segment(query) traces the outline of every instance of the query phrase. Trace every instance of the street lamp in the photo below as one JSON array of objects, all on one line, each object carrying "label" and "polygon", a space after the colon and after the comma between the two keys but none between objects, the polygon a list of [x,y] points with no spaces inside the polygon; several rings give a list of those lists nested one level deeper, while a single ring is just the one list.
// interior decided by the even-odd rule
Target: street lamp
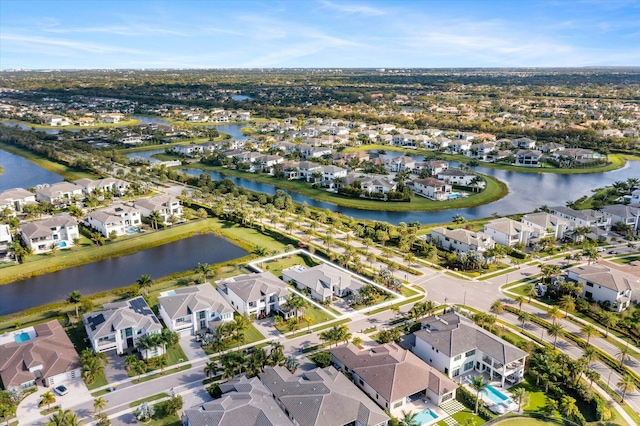
[{"label": "street lamp", "polygon": [[609,389],[609,384],[611,376],[613,372],[613,370],[610,370],[610,371],[607,381],[607,386]]},{"label": "street lamp", "polygon": [[466,291],[464,292],[463,301],[463,306],[467,307],[466,306]]},{"label": "street lamp", "polygon": [[443,314],[445,314],[447,311],[447,305],[448,299],[446,296],[444,299],[445,304],[444,302],[445,305]]}]

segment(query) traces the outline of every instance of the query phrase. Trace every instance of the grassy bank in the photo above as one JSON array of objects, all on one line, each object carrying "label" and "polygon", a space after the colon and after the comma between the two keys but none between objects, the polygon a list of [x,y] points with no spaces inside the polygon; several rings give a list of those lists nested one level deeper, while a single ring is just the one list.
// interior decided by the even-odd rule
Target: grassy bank
[{"label": "grassy bank", "polygon": [[[509,171],[513,171],[527,173],[545,173],[568,174],[581,174],[598,173],[610,171],[618,169],[624,166],[627,160],[640,160],[640,157],[618,154],[608,154],[608,164],[585,168],[559,168],[548,165],[545,167],[527,167],[498,163],[480,162],[479,166]],[[379,150],[402,152],[412,155],[422,155],[431,158],[436,158],[451,161],[457,161],[465,164],[469,163],[472,159],[463,155],[452,154],[448,154],[422,149],[408,149],[400,147],[373,144],[356,147],[348,148],[343,152]]]},{"label": "grassy bank", "polygon": [[59,175],[68,180],[75,180],[84,178],[95,179],[99,178],[100,176],[88,172],[82,169],[75,168],[62,163],[56,162],[22,147],[10,144],[0,142],[0,149],[22,157],[34,163],[39,166]]},{"label": "grassy bank", "polygon": [[138,124],[142,120],[136,119],[132,119],[124,121],[117,123],[101,123],[92,125],[82,126],[78,125],[60,126],[51,126],[18,120],[12,119],[4,119],[0,121],[0,122],[4,122],[19,123],[30,127],[36,130],[76,130],[91,129],[113,127],[119,127],[130,126]]},{"label": "grassy bank", "polygon": [[381,211],[438,211],[447,209],[476,207],[495,201],[507,195],[508,189],[505,184],[491,177],[483,175],[487,182],[486,188],[483,192],[455,200],[439,201],[434,201],[415,195],[410,202],[388,202],[346,197],[321,189],[313,189],[310,183],[279,179],[268,175],[237,171],[219,166],[209,166],[194,162],[185,168],[197,168],[219,172],[223,174],[272,185],[310,198],[335,204],[342,207]]}]

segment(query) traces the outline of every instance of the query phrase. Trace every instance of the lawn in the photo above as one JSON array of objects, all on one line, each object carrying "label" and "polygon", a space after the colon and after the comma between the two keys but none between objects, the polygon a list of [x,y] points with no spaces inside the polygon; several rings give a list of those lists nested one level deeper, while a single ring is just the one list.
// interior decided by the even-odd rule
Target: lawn
[{"label": "lawn", "polygon": [[147,403],[153,401],[167,397],[168,397],[168,394],[164,392],[157,394],[138,400],[132,402],[128,405],[132,408],[142,404],[142,403],[147,402]]},{"label": "lawn", "polygon": [[[306,333],[309,326],[313,327],[314,325],[318,325],[331,320],[335,319],[334,317],[322,310],[313,306],[308,308],[304,312],[304,317],[312,320],[310,325],[306,322],[304,318],[300,318],[301,321],[297,332],[295,337],[302,333]],[[287,322],[283,321],[275,327],[282,333],[287,333],[292,331]]]},{"label": "lawn", "polygon": [[[454,419],[461,425],[465,425],[466,420],[469,419],[473,420],[475,426],[478,426],[486,422],[482,418],[476,415],[469,409],[464,409],[464,410],[454,414],[452,417]],[[437,426],[448,426],[443,419],[437,423]]]},{"label": "lawn", "polygon": [[309,268],[321,264],[311,257],[298,254],[292,255],[291,256],[283,257],[273,261],[258,264],[259,267],[268,270],[276,276],[281,278],[283,270],[296,265],[303,265]]},{"label": "lawn", "polygon": [[87,384],[87,388],[90,390],[93,390],[107,385],[108,383],[104,374],[103,374],[96,376],[95,380],[92,384]]},{"label": "lawn", "polygon": [[493,425],[508,426],[555,426],[564,424],[560,421],[549,421],[536,419],[532,418],[522,417],[513,417],[515,418],[506,419],[493,424]]},{"label": "lawn", "polygon": [[546,405],[546,397],[543,391],[537,387],[533,384],[529,382],[529,377],[526,380],[519,384],[510,388],[509,391],[512,392],[519,388],[524,388],[528,392],[529,396],[529,404],[523,407],[525,412],[539,412],[543,411]]}]

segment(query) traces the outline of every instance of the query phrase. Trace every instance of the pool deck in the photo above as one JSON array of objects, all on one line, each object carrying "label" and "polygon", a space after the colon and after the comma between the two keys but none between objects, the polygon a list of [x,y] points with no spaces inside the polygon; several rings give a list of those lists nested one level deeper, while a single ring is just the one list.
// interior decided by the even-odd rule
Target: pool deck
[{"label": "pool deck", "polygon": [[[468,382],[465,380],[467,376],[468,377],[481,375],[487,383],[503,394],[507,396],[512,403],[507,408],[506,412],[513,411],[517,408],[515,403],[513,403],[513,399],[511,393],[506,389],[516,384],[506,386],[503,388],[500,381],[491,381],[488,374],[484,373],[480,374],[477,372],[473,372],[460,377],[456,381],[474,395],[475,395],[476,391],[472,389]],[[496,404],[496,403],[482,393],[480,395],[482,401],[490,408]]]},{"label": "pool deck", "polygon": [[430,409],[438,415],[438,418],[424,424],[421,426],[425,426],[435,424],[440,421],[449,416],[440,408],[430,401],[426,402],[423,400],[416,400],[405,404],[401,407],[395,409],[390,412],[395,417],[402,419],[404,416],[401,411],[414,413],[422,411],[426,408]]}]

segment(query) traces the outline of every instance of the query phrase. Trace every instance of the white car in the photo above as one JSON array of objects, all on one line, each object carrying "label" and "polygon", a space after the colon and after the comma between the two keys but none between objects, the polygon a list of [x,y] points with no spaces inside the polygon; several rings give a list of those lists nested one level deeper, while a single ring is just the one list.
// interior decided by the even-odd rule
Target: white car
[{"label": "white car", "polygon": [[62,396],[68,393],[68,388],[65,388],[67,387],[63,385],[59,385],[53,388],[54,392],[60,396]]}]

